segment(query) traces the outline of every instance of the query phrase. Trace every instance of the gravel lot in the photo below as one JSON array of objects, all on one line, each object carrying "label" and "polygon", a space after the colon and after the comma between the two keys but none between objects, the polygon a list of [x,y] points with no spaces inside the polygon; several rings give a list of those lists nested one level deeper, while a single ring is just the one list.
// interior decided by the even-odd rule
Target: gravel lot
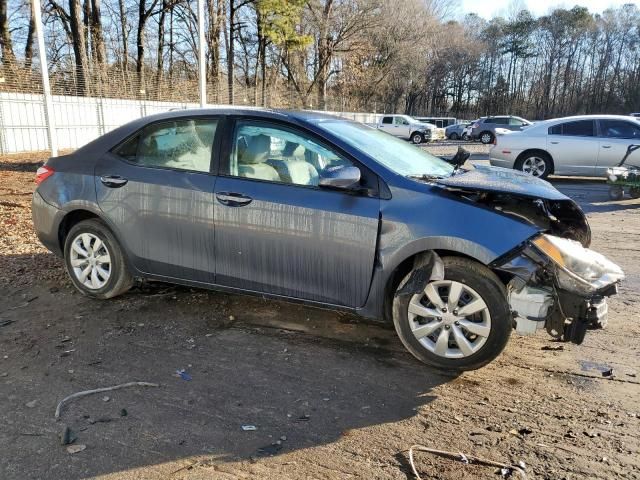
[{"label": "gravel lot", "polygon": [[[609,202],[603,182],[554,180],[557,187],[578,201],[588,214],[593,232],[593,247],[622,265],[629,277],[610,304],[609,329],[590,333],[582,346],[554,343],[544,334],[526,338],[514,336],[504,354],[487,368],[455,377],[436,374],[407,355],[389,326],[368,323],[350,316],[271,301],[163,285],[148,286],[111,301],[92,301],[76,293],[63,273],[61,261],[45,251],[31,230],[30,201],[38,155],[0,158],[0,423],[0,478],[205,479],[265,479],[333,478],[413,479],[405,450],[414,443],[509,463],[525,462],[528,478],[640,478],[640,349],[638,345],[640,306],[640,201]],[[424,479],[501,478],[492,468],[417,453],[417,467]],[[157,382],[158,388],[133,388],[77,399],[63,409],[61,421],[53,419],[57,401],[74,392],[131,381]],[[84,451],[69,453],[58,438],[67,425]],[[456,146],[428,146],[440,155],[454,154]],[[175,376],[183,368],[192,380]],[[479,157],[487,147],[472,145]],[[601,372],[613,367],[612,377],[604,377]],[[242,425],[255,425],[254,431],[243,431]]]}]

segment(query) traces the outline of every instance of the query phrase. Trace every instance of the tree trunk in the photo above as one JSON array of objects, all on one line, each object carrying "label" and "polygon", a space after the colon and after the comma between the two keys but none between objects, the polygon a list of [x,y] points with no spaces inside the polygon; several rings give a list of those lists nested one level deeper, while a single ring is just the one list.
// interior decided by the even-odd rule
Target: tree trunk
[{"label": "tree trunk", "polygon": [[162,8],[158,22],[158,37],[157,54],[156,77],[156,94],[159,94],[160,85],[163,74],[164,64],[164,56],[165,39],[164,41],[165,33],[165,18],[168,5],[168,0],[162,0]]},{"label": "tree trunk", "polygon": [[121,33],[122,37],[123,51],[122,65],[125,72],[128,70],[128,39],[127,22],[125,5],[124,0],[119,0],[120,21]]},{"label": "tree trunk", "polygon": [[100,69],[106,62],[106,56],[103,32],[101,20],[101,9],[100,0],[91,0],[91,23],[90,21],[91,30],[92,50],[95,60],[99,65]]},{"label": "tree trunk", "polygon": [[35,37],[35,21],[33,7],[34,7],[33,2],[30,2],[30,16],[27,36],[25,46],[25,69],[31,69],[33,56],[33,48]]},{"label": "tree trunk", "polygon": [[146,20],[146,0],[139,0],[138,11],[138,25],[136,38],[137,44],[137,48],[136,71],[139,84],[139,89],[140,91],[144,90],[144,56],[145,52],[144,47]]},{"label": "tree trunk", "polygon": [[9,26],[7,9],[8,5],[8,0],[0,0],[0,51],[2,55],[2,61],[11,65],[14,65],[15,61],[15,57],[11,35],[11,32]]},{"label": "tree trunk", "polygon": [[209,10],[208,48],[208,65],[207,72],[208,76],[207,80],[212,84],[215,92],[216,104],[219,100],[218,94],[220,67],[220,34],[224,18],[222,9],[223,5],[223,0],[209,0],[207,3]]},{"label": "tree trunk", "polygon": [[229,0],[229,40],[227,60],[228,100],[228,104],[233,104],[234,94],[234,75],[235,53],[234,49],[236,28],[235,21],[236,7],[235,0]]},{"label": "tree trunk", "polygon": [[78,94],[83,95],[87,91],[86,87],[87,47],[85,41],[85,30],[81,16],[82,14],[81,9],[80,0],[69,0],[70,21],[69,23],[73,44],[76,68],[76,88]]},{"label": "tree trunk", "polygon": [[320,110],[326,109],[326,91],[328,79],[328,69],[331,59],[331,39],[328,31],[329,19],[333,5],[333,0],[326,0],[324,7],[319,31],[318,46],[318,78],[317,82],[318,106]]}]

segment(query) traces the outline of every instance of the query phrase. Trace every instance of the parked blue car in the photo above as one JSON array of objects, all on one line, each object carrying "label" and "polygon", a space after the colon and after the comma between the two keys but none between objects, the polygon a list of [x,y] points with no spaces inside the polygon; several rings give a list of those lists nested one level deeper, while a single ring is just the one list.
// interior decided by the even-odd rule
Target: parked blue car
[{"label": "parked blue car", "polygon": [[462,152],[452,165],[394,137],[361,124],[318,113],[227,108],[177,111],[136,120],[100,137],[71,154],[50,159],[38,170],[33,203],[33,222],[39,238],[48,249],[62,257],[73,285],[84,294],[104,300],[126,292],[138,281],[158,281],[258,295],[354,312],[367,317],[393,322],[401,341],[416,358],[437,368],[458,371],[485,366],[503,350],[514,326],[523,334],[545,327],[553,336],[580,344],[588,328],[606,323],[606,297],[614,293],[623,274],[618,267],[589,249],[590,229],[580,207],[545,181],[511,170],[484,167],[462,170]]}]

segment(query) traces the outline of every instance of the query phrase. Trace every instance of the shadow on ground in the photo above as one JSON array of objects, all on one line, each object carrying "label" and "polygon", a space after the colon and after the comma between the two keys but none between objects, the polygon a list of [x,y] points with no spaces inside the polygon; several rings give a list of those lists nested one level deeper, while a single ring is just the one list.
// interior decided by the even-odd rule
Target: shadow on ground
[{"label": "shadow on ground", "polygon": [[[74,478],[105,474],[202,455],[221,461],[237,461],[330,443],[356,429],[411,418],[419,407],[432,401],[430,393],[435,386],[453,379],[427,370],[405,353],[389,327],[358,322],[354,317],[273,301],[156,284],[109,301],[93,301],[74,292],[67,282],[40,282],[32,288],[0,287],[0,351],[7,357],[0,360],[0,418],[1,478]],[[108,402],[98,395],[76,400],[64,408],[61,422],[52,418],[58,401],[73,392],[132,381],[157,382],[160,388],[134,388],[110,393]],[[64,426],[69,426],[87,450],[71,457],[57,438]],[[44,254],[15,259],[22,267],[27,261],[42,263]],[[190,380],[175,375],[184,368]],[[243,425],[255,425],[256,431],[243,431]]]}]

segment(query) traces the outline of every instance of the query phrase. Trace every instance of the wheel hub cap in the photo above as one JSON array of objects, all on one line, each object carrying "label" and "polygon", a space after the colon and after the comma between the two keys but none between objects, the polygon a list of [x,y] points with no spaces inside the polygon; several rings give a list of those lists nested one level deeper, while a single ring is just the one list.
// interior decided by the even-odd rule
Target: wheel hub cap
[{"label": "wheel hub cap", "polygon": [[526,159],[523,163],[523,169],[522,167],[523,172],[539,177],[539,176],[543,175],[546,169],[546,165],[545,161],[541,158],[537,157],[531,157]]},{"label": "wheel hub cap", "polygon": [[102,288],[109,280],[111,273],[111,260],[109,251],[103,241],[95,235],[90,233],[81,233],[72,242],[70,253],[70,261],[73,273],[78,281],[88,289],[95,290]]},{"label": "wheel hub cap", "polygon": [[449,280],[430,282],[423,292],[415,295],[410,300],[408,310],[408,320],[413,334],[423,347],[436,355],[446,358],[460,358],[467,357],[476,353],[484,346],[491,330],[491,319],[487,305],[477,292],[467,285],[462,283]]}]

